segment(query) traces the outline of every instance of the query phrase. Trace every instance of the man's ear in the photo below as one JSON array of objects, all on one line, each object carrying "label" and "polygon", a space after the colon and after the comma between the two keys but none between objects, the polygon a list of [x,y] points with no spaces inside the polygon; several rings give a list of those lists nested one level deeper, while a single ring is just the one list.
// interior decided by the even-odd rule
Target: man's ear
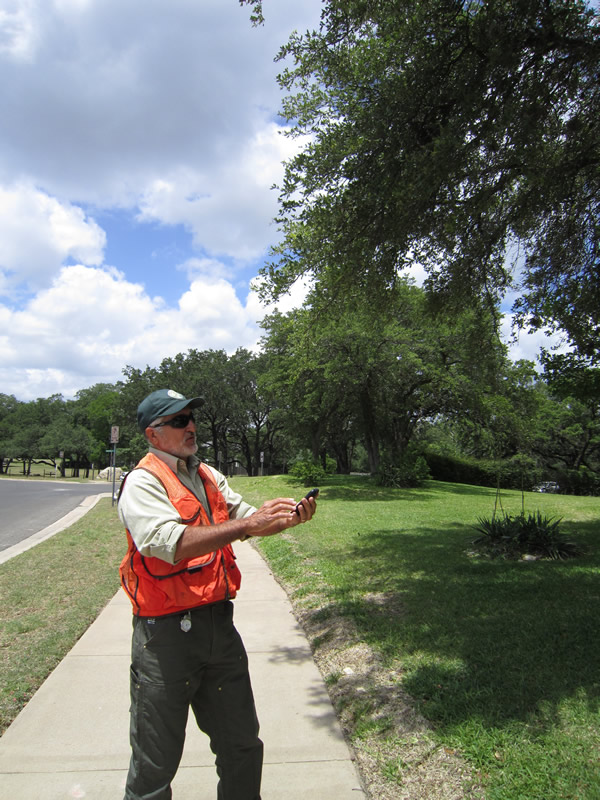
[{"label": "man's ear", "polygon": [[152,446],[156,446],[158,441],[158,433],[156,428],[149,426],[145,430],[145,435],[147,439]]}]

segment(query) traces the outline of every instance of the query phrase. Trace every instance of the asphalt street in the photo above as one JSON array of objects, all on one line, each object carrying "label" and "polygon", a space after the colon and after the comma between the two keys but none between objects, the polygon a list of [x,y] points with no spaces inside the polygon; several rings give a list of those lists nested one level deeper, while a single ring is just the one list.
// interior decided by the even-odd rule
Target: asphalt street
[{"label": "asphalt street", "polygon": [[112,483],[104,481],[83,484],[55,481],[20,480],[3,478],[0,483],[0,552],[52,524],[76,508],[88,496],[112,491]]}]

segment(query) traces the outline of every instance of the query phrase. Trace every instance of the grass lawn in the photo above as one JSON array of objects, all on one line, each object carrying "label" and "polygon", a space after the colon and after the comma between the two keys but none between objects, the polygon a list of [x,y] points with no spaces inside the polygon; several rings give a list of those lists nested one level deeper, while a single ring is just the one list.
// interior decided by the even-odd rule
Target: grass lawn
[{"label": "grass lawn", "polygon": [[124,533],[110,499],[102,499],[81,519],[71,527],[18,556],[0,565],[0,734],[6,728],[44,680],[86,630],[119,587],[118,566],[124,553]]},{"label": "grass lawn", "polygon": [[[589,800],[600,797],[600,639],[596,631],[600,607],[600,500],[527,493],[524,510],[562,517],[564,532],[588,550],[584,556],[565,562],[490,561],[470,554],[476,518],[493,514],[495,490],[433,481],[420,490],[383,490],[366,478],[336,476],[321,487],[319,510],[312,523],[261,542],[259,546],[288,591],[309,636],[343,724],[357,751],[365,756],[358,763],[376,773],[374,798],[443,797],[427,790],[426,765],[440,759],[464,765],[463,792],[452,797],[484,797],[488,800]],[[110,500],[103,500],[73,527],[0,567],[0,724],[5,727],[118,588],[117,570],[125,540]],[[233,478],[230,483],[255,505],[274,495],[302,497],[306,490],[285,477]],[[503,491],[502,504],[507,514],[521,512],[521,494]],[[423,788],[406,794],[407,782],[414,778]]]},{"label": "grass lawn", "polygon": [[[596,631],[600,612],[600,503],[599,499],[532,493],[525,494],[525,510],[563,518],[561,530],[588,550],[584,557],[567,561],[492,561],[470,555],[476,518],[492,514],[496,497],[494,489],[433,482],[418,490],[385,490],[364,478],[331,479],[321,490],[318,514],[313,522],[285,536],[262,541],[261,549],[287,586],[297,608],[313,608],[313,616],[350,619],[357,638],[379,655],[388,679],[386,690],[401,699],[405,691],[415,700],[418,712],[431,724],[433,740],[447,753],[459,753],[484,788],[486,800],[559,800],[600,798],[600,637]],[[381,713],[381,685],[367,683],[362,673],[353,699],[347,691],[339,694],[348,729],[357,746],[384,740],[379,765],[389,779],[402,784],[410,767],[405,756],[407,731],[399,732],[393,718]],[[240,480],[237,486],[256,501],[267,494],[301,492],[274,478]],[[506,513],[521,513],[521,493],[503,491],[500,499]],[[353,679],[340,670],[326,676],[330,685]],[[317,658],[326,633],[312,642]]]}]

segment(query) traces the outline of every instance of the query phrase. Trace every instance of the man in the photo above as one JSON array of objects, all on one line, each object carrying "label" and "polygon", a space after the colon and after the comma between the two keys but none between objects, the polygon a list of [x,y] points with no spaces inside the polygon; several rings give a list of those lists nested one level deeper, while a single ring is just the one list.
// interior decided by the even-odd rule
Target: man
[{"label": "man", "polygon": [[198,460],[193,409],[202,404],[202,398],[187,399],[173,390],[158,390],[146,397],[138,406],[138,424],[149,442],[149,452],[125,480],[118,503],[120,517],[127,530],[128,551],[120,567],[122,584],[133,605],[130,736],[132,752],[124,800],[165,800],[172,797],[171,784],[182,755],[188,711],[191,706],[199,727],[209,735],[219,777],[217,800],[260,800],[262,750],[245,649],[233,623],[232,601],[241,582],[231,544],[252,536],[269,536],[310,520],[316,509],[314,498],[297,504],[292,498],[279,498],[265,502],[258,510],[243,501],[240,495],[232,491],[223,475]]}]

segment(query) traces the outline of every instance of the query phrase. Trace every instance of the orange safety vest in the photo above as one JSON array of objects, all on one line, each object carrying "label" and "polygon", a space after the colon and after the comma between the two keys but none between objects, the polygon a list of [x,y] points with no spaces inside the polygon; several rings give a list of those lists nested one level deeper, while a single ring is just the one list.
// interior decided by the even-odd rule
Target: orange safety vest
[{"label": "orange safety vest", "polygon": [[[235,557],[231,544],[207,555],[183,560],[173,565],[159,558],[142,556],[127,529],[128,550],[120,566],[121,583],[132,603],[134,614],[138,616],[153,617],[177,613],[199,606],[234,598],[241,583],[241,574],[235,563]],[[147,470],[161,482],[182,523],[193,526],[210,525],[210,520],[202,504],[190,490],[185,487],[169,467],[154,454],[148,453],[139,463],[136,468]],[[197,470],[204,484],[214,524],[219,524],[229,519],[226,502],[216,483],[214,476],[206,466],[201,464]]]}]

